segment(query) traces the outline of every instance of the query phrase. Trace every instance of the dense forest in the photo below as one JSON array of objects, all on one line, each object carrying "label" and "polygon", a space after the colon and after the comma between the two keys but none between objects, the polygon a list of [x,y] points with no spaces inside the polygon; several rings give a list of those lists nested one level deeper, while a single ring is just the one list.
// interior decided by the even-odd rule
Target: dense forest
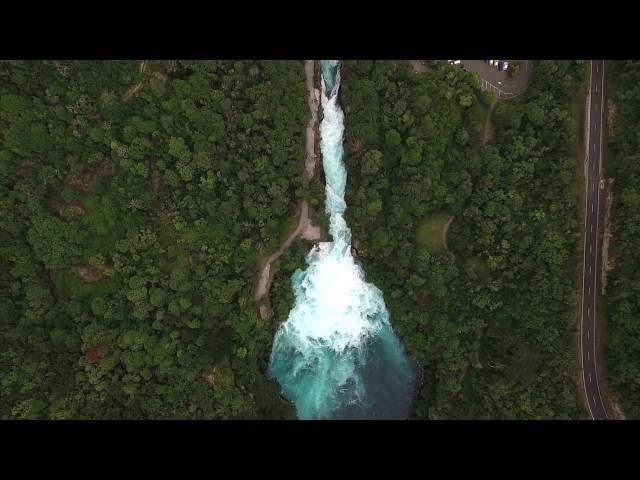
[{"label": "dense forest", "polygon": [[299,199],[309,195],[322,199],[322,183],[303,181],[304,130],[308,116],[303,61],[4,61],[0,63],[0,340],[0,418],[293,418],[293,408],[279,396],[279,386],[265,375],[276,319],[290,307],[290,273],[302,263],[307,247],[296,246],[282,258],[272,291],[273,321],[259,318],[253,296],[259,262],[278,248],[292,222]]},{"label": "dense forest", "polygon": [[[424,368],[424,378],[415,413],[415,418],[500,418],[505,419],[576,418],[581,414],[577,394],[577,312],[579,293],[577,270],[582,246],[580,212],[582,184],[580,146],[587,62],[540,61],[535,63],[533,79],[523,95],[498,103],[495,113],[495,139],[483,146],[483,126],[491,99],[473,75],[443,62],[433,62],[429,73],[415,74],[408,62],[356,61],[345,63],[343,74],[343,101],[346,116],[348,181],[347,188],[348,220],[353,230],[355,251],[372,281],[383,290],[393,325],[411,355]],[[450,224],[447,240],[442,232]]]},{"label": "dense forest", "polygon": [[[265,374],[277,322],[285,320],[292,304],[291,273],[302,266],[310,245],[298,240],[280,257],[267,303],[273,313],[270,320],[260,318],[253,297],[260,262],[276,250],[294,224],[297,205],[304,198],[323,215],[322,179],[304,180],[304,132],[308,117],[303,61],[1,61],[0,66],[0,368],[0,419],[295,418],[293,407],[280,396],[278,385]],[[532,81],[523,95],[496,104],[494,137],[484,145],[485,120],[492,100],[473,75],[443,62],[431,62],[429,73],[415,74],[409,62],[347,61],[343,67],[341,92],[346,124],[347,219],[353,231],[355,258],[364,265],[368,279],[383,290],[394,328],[424,372],[414,418],[576,418],[581,415],[576,388],[578,366],[577,349],[578,268],[581,256],[581,106],[584,102],[586,62],[536,61]],[[632,127],[640,67],[630,62],[616,72],[618,112],[610,165],[615,179],[613,256],[633,259],[632,236],[638,225],[638,169]],[[609,356],[612,385],[629,414],[637,416],[638,364],[633,362],[639,303],[622,285],[640,285],[637,269],[627,260],[611,274]]]},{"label": "dense forest", "polygon": [[613,188],[611,257],[615,268],[609,273],[606,294],[607,338],[606,342],[608,378],[611,391],[617,398],[627,419],[640,419],[640,134],[638,128],[640,124],[640,62],[636,61],[609,62],[612,67],[612,97],[614,108],[611,112],[612,127],[606,176],[614,178]]}]

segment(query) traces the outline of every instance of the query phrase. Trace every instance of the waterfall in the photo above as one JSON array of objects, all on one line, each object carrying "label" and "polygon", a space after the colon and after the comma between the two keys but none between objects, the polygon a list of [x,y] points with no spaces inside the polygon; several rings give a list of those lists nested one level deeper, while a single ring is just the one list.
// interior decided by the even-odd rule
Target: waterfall
[{"label": "waterfall", "polygon": [[347,178],[343,149],[344,115],[338,101],[340,82],[340,61],[325,60],[321,62],[323,119],[320,125],[320,143],[326,183],[326,210],[332,242],[322,242],[313,247],[306,259],[308,269],[295,271],[291,279],[296,302],[287,319],[276,332],[268,371],[279,383],[285,396],[294,403],[299,419],[405,419],[411,409],[415,383],[415,369],[406,357],[403,346],[393,332],[382,293],[375,285],[366,282],[364,270],[351,256],[351,232],[344,218],[346,208],[345,191]]}]

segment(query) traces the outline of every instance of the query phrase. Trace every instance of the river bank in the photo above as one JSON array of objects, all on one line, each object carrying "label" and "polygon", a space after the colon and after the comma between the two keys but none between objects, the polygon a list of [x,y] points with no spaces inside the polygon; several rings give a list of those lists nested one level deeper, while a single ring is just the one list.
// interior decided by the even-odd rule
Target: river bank
[{"label": "river bank", "polygon": [[[296,228],[290,233],[281,247],[262,264],[254,298],[258,305],[269,291],[274,275],[273,263],[284,253],[297,238],[313,241],[318,241],[321,237],[320,227],[314,225],[309,217],[309,207],[306,200],[302,200],[297,211],[299,218]],[[307,179],[311,179],[315,176],[318,166],[317,144],[318,120],[320,97],[320,90],[316,88],[315,73],[315,60],[305,60],[305,72],[307,91],[307,101],[309,109],[309,120],[306,128],[304,170],[303,174]],[[260,315],[264,319],[269,316],[267,309],[260,307]]]}]

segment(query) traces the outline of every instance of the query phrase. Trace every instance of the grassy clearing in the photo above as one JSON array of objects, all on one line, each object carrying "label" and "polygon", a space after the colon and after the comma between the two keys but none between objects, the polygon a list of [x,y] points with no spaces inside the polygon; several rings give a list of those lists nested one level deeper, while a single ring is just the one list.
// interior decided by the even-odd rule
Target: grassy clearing
[{"label": "grassy clearing", "polygon": [[418,228],[417,235],[417,241],[424,247],[433,253],[443,253],[446,251],[446,247],[443,242],[443,232],[451,216],[446,214],[436,214],[427,220]]}]

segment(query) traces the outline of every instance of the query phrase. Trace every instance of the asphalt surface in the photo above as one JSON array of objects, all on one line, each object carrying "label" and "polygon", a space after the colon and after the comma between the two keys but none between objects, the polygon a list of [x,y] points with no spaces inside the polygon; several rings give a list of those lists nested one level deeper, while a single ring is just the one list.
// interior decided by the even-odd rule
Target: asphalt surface
[{"label": "asphalt surface", "polygon": [[520,71],[515,78],[510,78],[505,70],[501,72],[494,66],[492,66],[482,60],[462,60],[461,63],[465,70],[478,73],[482,80],[492,87],[493,91],[500,91],[502,96],[508,97],[517,95],[521,93],[527,88],[532,72],[531,60],[521,60],[521,66]]},{"label": "asphalt surface", "polygon": [[[523,92],[527,87],[532,74],[532,62],[529,60],[521,60],[521,66],[520,71],[515,78],[509,77],[506,71],[499,71],[497,67],[489,65],[482,60],[462,60],[458,66],[466,71],[477,73],[481,79],[483,89],[495,92],[499,98],[509,98],[517,95]],[[424,60],[409,60],[414,69],[415,73],[428,73],[432,70],[424,64]]]},{"label": "asphalt surface", "polygon": [[596,297],[598,278],[598,256],[600,240],[599,221],[601,186],[600,178],[602,163],[602,128],[603,120],[604,60],[593,60],[591,64],[591,81],[590,88],[588,148],[585,164],[587,183],[583,272],[581,334],[581,362],[584,388],[589,411],[593,420],[608,420],[607,413],[603,402],[598,379],[596,357]]}]

